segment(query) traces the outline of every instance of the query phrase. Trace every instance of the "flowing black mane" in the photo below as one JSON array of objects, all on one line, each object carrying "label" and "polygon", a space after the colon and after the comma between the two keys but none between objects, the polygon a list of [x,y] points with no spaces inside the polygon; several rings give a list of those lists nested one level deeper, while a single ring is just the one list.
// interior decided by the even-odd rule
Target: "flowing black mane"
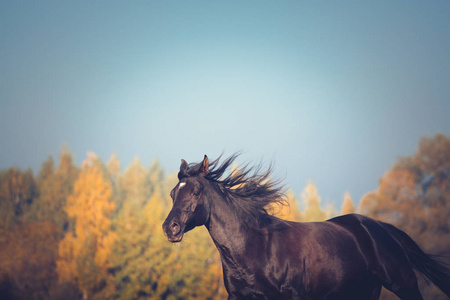
[{"label": "flowing black mane", "polygon": [[[237,153],[226,159],[220,164],[221,156],[209,164],[209,171],[205,178],[217,184],[235,213],[247,221],[248,226],[254,229],[275,228],[286,224],[283,221],[273,217],[272,214],[275,209],[288,204],[285,197],[281,181],[272,180],[270,177],[272,173],[272,166],[264,170],[261,165],[252,166],[246,165],[244,167],[232,170],[232,166],[239,154]],[[188,176],[196,175],[198,169],[198,165],[192,165],[183,175]],[[224,176],[225,172],[229,174]]]}]

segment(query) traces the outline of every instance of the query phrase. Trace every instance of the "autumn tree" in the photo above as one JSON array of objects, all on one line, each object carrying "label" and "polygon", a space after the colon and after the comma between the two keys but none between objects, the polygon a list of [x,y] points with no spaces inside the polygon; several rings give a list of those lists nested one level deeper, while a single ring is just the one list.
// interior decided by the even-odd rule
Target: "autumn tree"
[{"label": "autumn tree", "polygon": [[36,223],[24,224],[16,227],[14,231],[4,229],[0,229],[0,299],[47,299],[51,298],[50,291],[57,277],[55,262],[57,255],[58,231],[53,223],[49,222],[36,222]]},{"label": "autumn tree", "polygon": [[0,173],[0,227],[9,228],[16,222],[20,221],[28,210],[31,204],[38,194],[38,189],[31,170],[22,171],[16,167],[13,167],[8,170]]},{"label": "autumn tree", "polygon": [[129,167],[128,166],[123,175],[119,178],[119,182],[121,194],[120,196],[119,205],[122,206],[124,201],[130,202],[137,207],[142,207],[149,198],[151,193],[149,183],[148,171],[141,164],[139,158],[135,157],[135,158]]},{"label": "autumn tree", "polygon": [[223,283],[221,262],[219,254],[206,228],[200,227],[186,234],[182,243],[172,245],[172,250],[167,258],[163,260],[161,265],[165,270],[160,282],[165,283],[160,289],[170,295],[172,299],[178,298],[185,299],[226,299],[226,294]]},{"label": "autumn tree", "polygon": [[163,169],[158,159],[155,159],[152,163],[149,170],[148,175],[150,190],[151,195],[157,194],[155,195],[160,199],[164,199],[168,194],[169,196],[170,191],[173,187],[173,186],[168,189],[165,188],[165,177]]},{"label": "autumn tree", "polygon": [[[176,174],[170,174],[166,179],[158,161],[154,161],[148,172],[141,167],[138,161],[134,161],[121,178],[121,183],[126,182],[123,204],[114,221],[114,226],[119,240],[114,246],[115,277],[117,289],[117,298],[124,299],[210,299],[224,292],[221,271],[220,258],[206,230],[197,229],[187,234],[184,242],[176,245],[169,243],[163,233],[161,225],[169,210],[169,191],[177,184]],[[149,194],[149,199],[145,199]]]},{"label": "autumn tree", "polygon": [[59,259],[57,263],[57,270],[60,282],[74,282],[82,292],[84,299],[106,296],[102,293],[108,292],[104,288],[108,283],[108,277],[107,270],[110,265],[109,258],[115,239],[115,234],[110,230],[111,224],[109,217],[114,209],[114,204],[111,200],[112,192],[110,182],[106,180],[99,159],[91,153],[84,163],[83,167],[74,185],[73,192],[68,198],[65,207],[68,216],[73,222],[59,245]]},{"label": "autumn tree", "polygon": [[[450,254],[450,236],[450,139],[440,133],[431,138],[426,137],[421,140],[417,152],[413,156],[400,158],[392,168],[381,178],[378,190],[369,193],[362,198],[360,206],[361,212],[377,219],[392,223],[409,234],[427,252],[437,254],[448,258]],[[428,286],[422,282],[421,287],[426,299],[448,299],[433,286]]]},{"label": "autumn tree", "polygon": [[344,196],[344,201],[341,210],[341,214],[343,215],[348,214],[355,213],[355,208],[349,192],[346,192]]},{"label": "autumn tree", "polygon": [[136,207],[136,203],[125,201],[123,208],[115,222],[116,231],[118,236],[118,241],[115,246],[114,251],[114,264],[119,267],[115,275],[119,298],[126,299],[153,298],[158,300],[161,296],[160,289],[163,282],[159,282],[160,276],[165,271],[158,267],[170,253],[170,246],[165,238],[161,228],[161,225],[164,219],[165,212],[160,202],[154,195],[144,206]]},{"label": "autumn tree", "polygon": [[42,184],[48,180],[54,175],[55,171],[55,167],[53,157],[50,155],[47,160],[42,163],[40,171],[36,178],[36,181],[39,187],[40,189],[42,185]]},{"label": "autumn tree", "polygon": [[37,182],[39,190],[39,197],[36,198],[32,205],[30,212],[30,220],[39,221],[50,221],[55,224],[59,231],[62,238],[64,232],[68,225],[68,217],[64,208],[66,204],[67,197],[72,193],[74,182],[78,174],[78,170],[73,161],[72,155],[70,151],[66,149],[61,153],[58,166],[55,171],[54,167],[53,158],[49,157],[42,165],[41,169],[37,177]]},{"label": "autumn tree", "polygon": [[147,209],[143,209],[149,201],[151,187],[148,175],[148,171],[140,164],[139,158],[135,158],[133,162],[117,180],[120,197],[118,201],[118,210],[114,218],[114,229],[117,235],[117,242],[114,247],[112,259],[115,267],[116,265],[115,277],[119,298],[133,299],[149,293],[149,286],[153,285],[149,278],[151,259],[145,255],[146,250],[149,246],[152,236],[151,232],[153,228],[148,222],[155,224],[163,217],[158,215],[159,210],[156,204],[152,209],[147,206]]},{"label": "autumn tree", "polygon": [[58,191],[58,198],[66,198],[70,193],[71,195],[75,180],[78,176],[78,170],[73,161],[72,153],[66,149],[61,152],[60,159],[55,175],[56,177],[56,187]]},{"label": "autumn tree", "polygon": [[108,162],[106,168],[107,166],[108,173],[110,177],[113,184],[117,181],[120,175],[120,162],[117,154],[114,152],[111,156]]},{"label": "autumn tree", "polygon": [[321,221],[325,220],[327,216],[325,212],[320,208],[321,199],[318,193],[316,186],[310,181],[309,181],[306,187],[301,194],[305,208],[304,213],[303,211],[301,220],[304,222],[310,222]]},{"label": "autumn tree", "polygon": [[[57,210],[52,208],[52,204],[56,202],[49,194],[53,194],[55,189],[53,184],[55,177],[55,171],[54,162],[52,156],[48,156],[50,157],[42,164],[41,169],[36,179],[37,184],[39,191],[39,196],[32,202],[28,217],[29,221],[34,222],[38,221],[49,220],[55,223],[52,219],[53,216],[58,214]],[[62,232],[62,225],[60,229]],[[60,209],[62,212],[62,207]]]},{"label": "autumn tree", "polygon": [[293,191],[289,190],[286,195],[286,205],[282,205],[281,207],[276,207],[272,210],[275,212],[275,216],[276,216],[285,220],[292,221],[300,221],[301,219],[301,214],[300,210],[298,206],[298,201]]}]

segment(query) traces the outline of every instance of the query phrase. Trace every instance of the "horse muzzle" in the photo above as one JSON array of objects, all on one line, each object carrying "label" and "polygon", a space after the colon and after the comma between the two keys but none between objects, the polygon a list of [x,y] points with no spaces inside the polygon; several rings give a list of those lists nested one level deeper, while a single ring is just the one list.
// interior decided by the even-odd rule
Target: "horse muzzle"
[{"label": "horse muzzle", "polygon": [[179,223],[173,220],[170,221],[166,220],[163,224],[163,231],[164,233],[167,237],[169,242],[175,243],[176,242],[180,242],[182,239],[184,234],[182,229]]}]

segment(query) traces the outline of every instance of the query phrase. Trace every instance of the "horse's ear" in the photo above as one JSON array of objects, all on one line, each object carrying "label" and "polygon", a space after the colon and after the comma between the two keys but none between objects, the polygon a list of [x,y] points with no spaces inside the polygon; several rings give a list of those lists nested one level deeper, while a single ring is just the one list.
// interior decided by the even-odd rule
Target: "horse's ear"
[{"label": "horse's ear", "polygon": [[207,175],[209,171],[209,161],[207,155],[206,156],[205,154],[204,159],[201,164],[200,172],[204,175]]},{"label": "horse's ear", "polygon": [[188,168],[188,163],[183,159],[181,160],[180,171],[186,171]]}]

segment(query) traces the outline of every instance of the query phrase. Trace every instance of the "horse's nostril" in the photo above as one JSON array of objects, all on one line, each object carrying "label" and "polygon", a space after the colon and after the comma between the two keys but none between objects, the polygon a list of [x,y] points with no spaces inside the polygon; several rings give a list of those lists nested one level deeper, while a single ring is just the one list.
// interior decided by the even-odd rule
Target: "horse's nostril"
[{"label": "horse's nostril", "polygon": [[179,224],[174,222],[174,223],[171,224],[170,229],[172,233],[172,235],[176,235],[179,234],[180,230],[180,226]]}]

